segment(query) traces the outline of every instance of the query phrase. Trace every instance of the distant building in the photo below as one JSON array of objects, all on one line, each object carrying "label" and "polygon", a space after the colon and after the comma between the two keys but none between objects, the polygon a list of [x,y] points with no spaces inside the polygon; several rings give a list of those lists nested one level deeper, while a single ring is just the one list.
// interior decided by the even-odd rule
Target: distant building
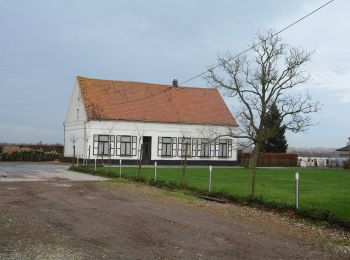
[{"label": "distant building", "polygon": [[338,149],[335,151],[339,152],[339,157],[344,158],[350,158],[350,138],[349,136],[349,141],[348,145]]},{"label": "distant building", "polygon": [[172,85],[164,85],[122,81],[103,80],[79,77],[78,76],[69,105],[67,114],[64,124],[64,156],[69,157],[76,157],[88,159],[108,159],[117,160],[122,159],[128,163],[135,163],[141,154],[145,164],[157,161],[163,164],[178,164],[186,155],[189,164],[231,165],[237,163],[237,152],[233,146],[235,140],[227,135],[229,129],[237,127],[237,124],[217,89],[179,87],[176,80]]}]

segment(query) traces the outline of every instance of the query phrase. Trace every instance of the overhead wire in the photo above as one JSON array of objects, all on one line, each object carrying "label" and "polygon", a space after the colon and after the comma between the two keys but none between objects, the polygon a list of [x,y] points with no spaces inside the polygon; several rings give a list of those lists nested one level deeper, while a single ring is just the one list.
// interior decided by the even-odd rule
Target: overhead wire
[{"label": "overhead wire", "polygon": [[[317,12],[328,5],[334,1],[335,0],[330,0],[302,17],[290,24],[284,27],[280,30],[275,33],[271,34],[270,36],[263,40],[255,44],[239,53],[228,59],[224,62],[226,63],[246,53],[260,45],[265,41],[268,40],[285,31],[302,21],[313,14]],[[178,84],[182,85],[195,79],[204,75],[211,70],[215,70],[217,68],[221,66],[221,63],[210,68],[205,71],[194,76]]]},{"label": "overhead wire", "polygon": [[[270,35],[270,36],[246,49],[237,54],[225,61],[226,63],[248,52],[256,47],[260,45],[265,41],[270,39],[287,30],[320,10],[328,5],[334,1],[335,0],[330,0],[302,17],[290,24],[284,27],[280,30]],[[152,94],[136,99],[130,100],[120,103],[118,103],[118,105],[122,105],[136,102],[144,100],[162,93],[164,93],[174,88],[170,86],[167,88]],[[211,70],[213,70],[221,66],[222,65],[218,64],[210,68],[205,71],[190,78],[180,83],[179,82],[179,86],[184,84],[204,75]]]}]

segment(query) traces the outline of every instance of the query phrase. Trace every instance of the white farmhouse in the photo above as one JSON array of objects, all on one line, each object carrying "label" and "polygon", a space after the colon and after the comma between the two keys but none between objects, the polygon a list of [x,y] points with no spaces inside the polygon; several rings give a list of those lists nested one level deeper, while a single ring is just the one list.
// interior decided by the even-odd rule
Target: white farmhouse
[{"label": "white farmhouse", "polygon": [[218,90],[205,88],[178,87],[175,79],[172,85],[164,85],[134,82],[93,79],[78,76],[73,92],[64,124],[64,156],[82,158],[80,159],[117,160],[121,159],[127,164],[135,164],[140,157],[146,163],[152,163],[156,161],[160,164],[179,164],[185,156],[188,164],[209,165],[234,165],[237,161],[237,152],[233,147],[234,140],[226,134],[238,125],[226,105]]}]

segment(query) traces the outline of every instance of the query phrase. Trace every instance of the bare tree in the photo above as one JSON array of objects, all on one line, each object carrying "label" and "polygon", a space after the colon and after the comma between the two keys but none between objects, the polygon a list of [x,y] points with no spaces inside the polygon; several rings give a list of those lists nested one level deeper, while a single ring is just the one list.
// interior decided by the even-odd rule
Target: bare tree
[{"label": "bare tree", "polygon": [[79,138],[74,135],[73,134],[70,138],[70,140],[72,143],[73,155],[73,159],[71,160],[73,160],[72,164],[74,165],[75,164],[76,150],[76,142],[78,139]]},{"label": "bare tree", "polygon": [[143,142],[143,138],[145,131],[136,127],[137,131],[138,143],[138,150],[137,148],[138,156],[138,165],[136,175],[138,179],[141,175],[142,164],[143,158],[143,148],[144,150]]},{"label": "bare tree", "polygon": [[282,121],[287,130],[295,132],[306,131],[312,125],[309,114],[320,111],[320,104],[317,102],[313,102],[311,96],[305,91],[300,91],[299,88],[309,81],[310,75],[301,68],[310,60],[311,53],[299,48],[293,48],[282,43],[282,39],[278,36],[274,36],[272,31],[268,31],[266,35],[258,34],[256,41],[252,45],[252,49],[254,54],[251,59],[245,56],[241,56],[235,57],[228,53],[225,57],[218,57],[218,69],[209,68],[206,78],[211,86],[221,89],[230,97],[234,100],[237,107],[234,113],[239,124],[238,128],[230,131],[230,136],[239,138],[241,144],[250,145],[254,146],[249,163],[249,167],[252,173],[251,186],[251,195],[255,197],[255,190],[256,168],[258,157],[262,143],[268,138],[275,134],[275,130],[270,128],[266,128],[263,123],[267,113],[272,104],[276,105],[281,113]]},{"label": "bare tree", "polygon": [[[182,171],[179,184],[181,188],[183,188],[185,184],[186,170],[187,164],[187,160],[189,156],[191,156],[192,149],[191,144],[191,138],[188,137],[190,136],[189,134],[186,130],[182,130],[181,132],[182,136],[180,139],[178,152],[180,157],[181,157],[181,165]],[[188,152],[188,148],[190,148],[190,153]]]},{"label": "bare tree", "polygon": [[[112,156],[111,152],[112,144],[115,145],[114,135],[111,134],[114,132],[115,132],[115,125],[110,126],[112,127],[107,128],[104,132],[104,134],[108,136],[108,145],[107,164],[110,168],[111,166],[111,156]],[[102,164],[103,162],[103,157],[104,151],[102,154]],[[114,145],[114,150],[115,152],[116,148]],[[110,139],[113,138],[113,140]]]},{"label": "bare tree", "polygon": [[90,151],[89,140],[90,140],[89,136],[86,136],[84,142],[85,140],[84,151],[84,156],[83,165],[88,165],[89,163],[90,155]]}]

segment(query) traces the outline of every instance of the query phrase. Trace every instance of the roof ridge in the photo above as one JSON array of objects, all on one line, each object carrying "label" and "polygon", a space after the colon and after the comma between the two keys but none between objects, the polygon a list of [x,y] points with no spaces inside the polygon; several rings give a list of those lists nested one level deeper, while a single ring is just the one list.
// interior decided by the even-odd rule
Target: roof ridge
[{"label": "roof ridge", "polygon": [[167,85],[167,84],[154,83],[146,82],[133,81],[121,80],[117,80],[105,79],[95,78],[85,77],[78,75],[76,77],[79,82],[80,78],[82,80],[86,79],[87,80],[107,81],[111,82],[115,82],[137,84],[144,84],[154,86],[171,87],[172,87],[175,89],[192,89],[209,90],[215,90],[215,88],[202,87],[184,86],[173,87],[171,84]]}]

